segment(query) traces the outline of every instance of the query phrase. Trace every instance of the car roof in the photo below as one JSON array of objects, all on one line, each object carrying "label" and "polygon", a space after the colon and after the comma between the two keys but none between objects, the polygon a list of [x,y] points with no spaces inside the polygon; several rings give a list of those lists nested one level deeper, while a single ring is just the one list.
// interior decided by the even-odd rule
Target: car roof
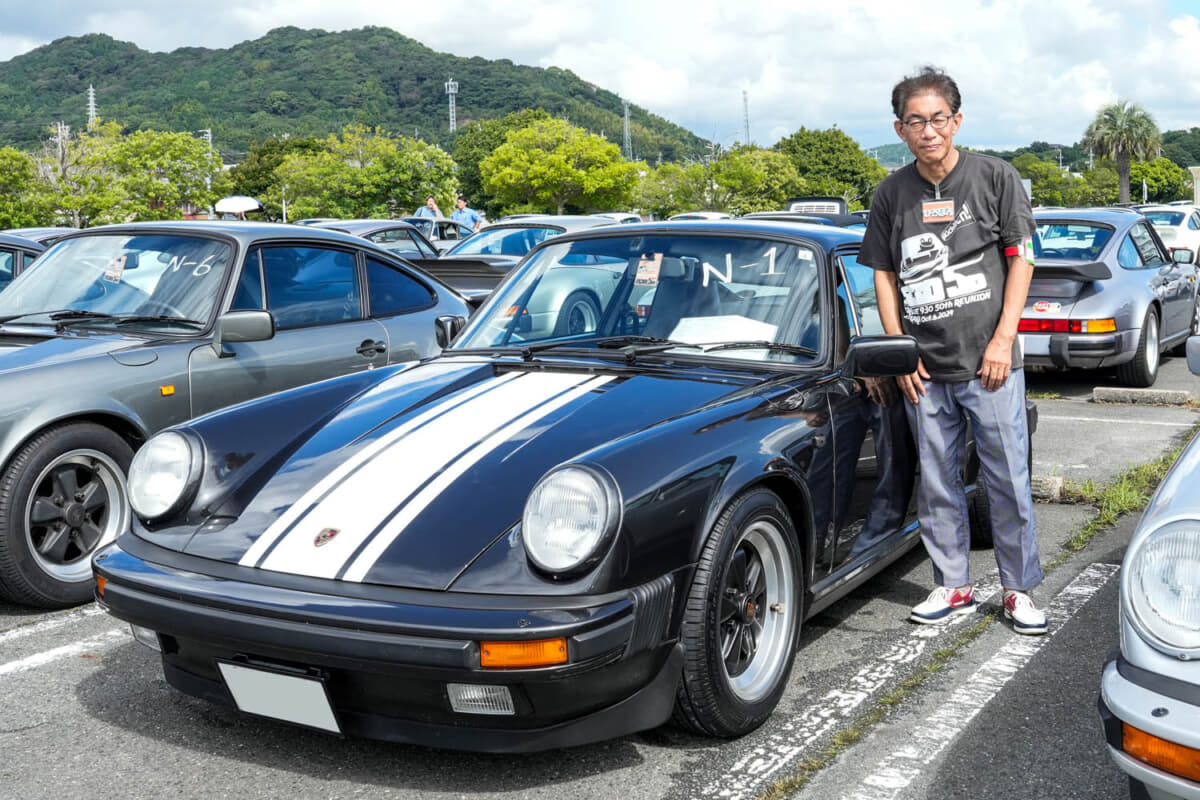
[{"label": "car roof", "polygon": [[399,219],[348,219],[316,223],[308,227],[344,231],[354,233],[366,233],[393,228],[414,229],[412,223]]},{"label": "car roof", "polygon": [[808,225],[771,220],[743,219],[719,220],[682,220],[634,223],[601,227],[591,230],[582,230],[542,243],[539,248],[552,242],[559,243],[569,240],[625,236],[630,237],[642,234],[675,235],[680,236],[693,234],[742,236],[757,235],[774,238],[804,239],[816,243],[826,251],[842,245],[862,243],[863,233],[830,225]]},{"label": "car roof", "polygon": [[14,247],[40,252],[47,248],[37,240],[23,236],[0,231],[0,245],[4,245]]},{"label": "car roof", "polygon": [[79,230],[78,228],[66,226],[35,226],[31,227],[11,228],[1,232],[41,243],[49,239],[56,239]]},{"label": "car roof", "polygon": [[359,246],[363,245],[365,240],[339,231],[315,227],[282,223],[239,220],[175,220],[120,223],[89,228],[64,236],[64,240],[109,233],[156,233],[186,236],[198,233],[232,238],[243,244],[249,244],[263,239],[284,240],[331,240],[350,241]]},{"label": "car roof", "polygon": [[565,231],[571,231],[616,224],[613,219],[579,215],[530,215],[507,221],[503,221],[487,225],[483,230],[492,230],[498,228],[548,227],[557,227]]},{"label": "car roof", "polygon": [[1117,227],[1129,225],[1143,218],[1141,213],[1122,208],[1065,208],[1063,209],[1050,209],[1035,211],[1034,216],[1035,221],[1046,220],[1074,220],[1101,223]]}]

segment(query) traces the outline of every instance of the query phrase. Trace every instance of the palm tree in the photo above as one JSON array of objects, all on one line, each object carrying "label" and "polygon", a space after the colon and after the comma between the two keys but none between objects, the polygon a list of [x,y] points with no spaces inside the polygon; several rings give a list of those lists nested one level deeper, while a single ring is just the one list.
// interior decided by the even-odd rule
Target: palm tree
[{"label": "palm tree", "polygon": [[1158,157],[1161,147],[1161,135],[1152,116],[1140,106],[1127,101],[1118,102],[1101,108],[1085,132],[1082,145],[1114,158],[1119,178],[1119,202],[1128,203],[1130,199],[1130,166],[1132,157],[1147,160]]}]

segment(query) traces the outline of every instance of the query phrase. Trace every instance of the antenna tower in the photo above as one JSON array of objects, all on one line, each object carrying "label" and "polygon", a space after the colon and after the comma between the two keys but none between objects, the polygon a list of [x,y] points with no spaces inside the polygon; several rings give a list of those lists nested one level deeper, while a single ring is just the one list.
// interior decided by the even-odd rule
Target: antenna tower
[{"label": "antenna tower", "polygon": [[94,85],[89,85],[88,93],[87,114],[87,126],[90,130],[96,122],[97,114]]},{"label": "antenna tower", "polygon": [[630,103],[624,100],[624,118],[623,141],[623,153],[628,160],[633,160],[633,154],[631,140],[630,115]]},{"label": "antenna tower", "polygon": [[449,114],[449,129],[452,133],[456,130],[456,96],[458,89],[458,83],[451,77],[445,84],[445,90],[448,96]]},{"label": "antenna tower", "polygon": [[743,90],[744,131],[745,139],[745,144],[749,145],[751,144],[750,135],[750,125],[748,107],[748,94],[747,90]]}]

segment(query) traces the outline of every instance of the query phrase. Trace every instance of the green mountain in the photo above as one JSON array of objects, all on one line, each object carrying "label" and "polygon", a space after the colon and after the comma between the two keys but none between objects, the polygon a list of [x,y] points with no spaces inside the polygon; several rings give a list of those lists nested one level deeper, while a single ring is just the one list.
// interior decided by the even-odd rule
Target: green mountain
[{"label": "green mountain", "polygon": [[[0,144],[31,150],[48,138],[50,125],[62,120],[77,130],[86,124],[88,86],[94,85],[98,115],[133,130],[212,131],[213,143],[228,163],[239,161],[253,142],[280,135],[325,136],[354,122],[420,138],[450,148],[454,135],[449,131],[446,81],[451,77],[458,83],[456,114],[459,130],[473,121],[497,117],[524,108],[542,108],[621,145],[623,137],[623,102],[616,94],[592,85],[567,70],[517,65],[507,60],[464,58],[434,51],[392,30],[378,26],[339,33],[284,27],[227,49],[181,48],[169,53],[152,53],[102,34],[62,38],[0,64]],[[631,105],[631,137],[635,158],[677,160],[700,154],[707,143],[690,131]]]}]

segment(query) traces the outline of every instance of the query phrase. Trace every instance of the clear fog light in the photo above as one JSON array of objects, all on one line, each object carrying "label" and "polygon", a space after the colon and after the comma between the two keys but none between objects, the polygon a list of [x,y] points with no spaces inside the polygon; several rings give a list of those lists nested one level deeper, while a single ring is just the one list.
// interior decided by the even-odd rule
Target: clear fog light
[{"label": "clear fog light", "polygon": [[134,639],[141,644],[157,652],[161,652],[161,646],[158,638],[158,634],[153,630],[142,626],[131,624],[130,626]]},{"label": "clear fog light", "polygon": [[515,711],[511,695],[507,686],[501,685],[481,685],[449,683],[446,687],[452,710],[458,713],[498,715],[514,715]]}]

